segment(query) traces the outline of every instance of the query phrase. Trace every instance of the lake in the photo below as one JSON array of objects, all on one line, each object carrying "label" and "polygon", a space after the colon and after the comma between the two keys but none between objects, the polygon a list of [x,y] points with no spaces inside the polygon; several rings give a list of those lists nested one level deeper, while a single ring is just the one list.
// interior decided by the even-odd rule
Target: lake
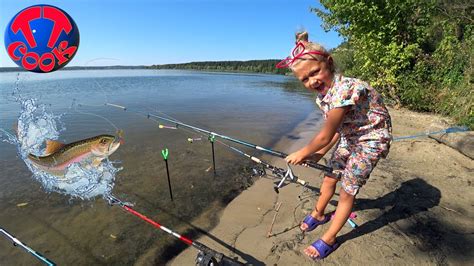
[{"label": "lake", "polygon": [[[217,221],[216,211],[222,208],[257,177],[252,177],[254,164],[246,158],[217,143],[215,147],[217,176],[213,175],[211,147],[207,137],[188,130],[160,128],[158,122],[147,118],[146,113],[152,113],[173,118],[194,126],[263,146],[270,147],[316,109],[312,95],[303,89],[294,78],[275,75],[220,73],[166,70],[70,70],[45,74],[0,72],[0,128],[11,133],[20,111],[20,105],[12,99],[12,93],[17,89],[23,98],[36,98],[38,102],[45,105],[48,112],[60,115],[63,128],[59,140],[67,143],[101,134],[116,134],[116,128],[123,130],[125,143],[109,158],[123,169],[116,174],[112,194],[121,199],[135,204],[135,209],[162,224],[184,235],[196,237],[200,229],[209,230]],[[115,206],[110,206],[100,196],[89,200],[82,200],[63,194],[45,191],[41,183],[35,180],[23,161],[19,157],[15,146],[5,142],[0,143],[0,226],[59,265],[120,265],[137,263],[150,264],[163,263],[177,254],[185,246],[164,233]],[[39,262],[24,250],[13,247],[9,241],[0,238],[0,261],[6,265],[31,265]],[[165,165],[160,151],[169,149],[169,168],[174,200],[170,201]],[[192,227],[192,220],[199,216],[209,220],[209,228]],[[227,143],[252,155],[261,155],[249,148]],[[127,111],[106,104],[125,106]],[[165,122],[160,123],[166,126],[174,126]],[[192,143],[187,138],[195,139]]]}]

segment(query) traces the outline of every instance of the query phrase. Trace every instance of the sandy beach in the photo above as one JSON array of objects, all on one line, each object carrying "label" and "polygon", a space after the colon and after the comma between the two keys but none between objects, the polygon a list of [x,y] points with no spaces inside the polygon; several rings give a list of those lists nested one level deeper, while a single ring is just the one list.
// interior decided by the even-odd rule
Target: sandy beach
[{"label": "sandy beach", "polygon": [[[474,265],[474,162],[471,155],[474,150],[474,132],[464,132],[437,136],[405,139],[393,142],[389,156],[378,163],[369,180],[358,195],[354,209],[357,216],[354,220],[359,226],[354,229],[347,223],[338,236],[338,242],[343,245],[321,263],[339,265],[379,265],[384,262],[393,265]],[[317,198],[323,173],[313,169],[294,167],[295,173],[310,184],[307,188],[294,184],[286,185],[277,195],[273,189],[274,180],[269,176],[260,178],[250,187],[229,203],[227,207],[218,213],[219,221],[215,227],[196,240],[244,263],[254,265],[309,265],[315,263],[304,254],[303,249],[320,237],[330,224],[323,225],[303,236],[298,227],[300,222],[312,209]],[[394,137],[408,136],[449,127],[451,122],[447,119],[436,115],[416,113],[402,109],[391,109]],[[305,145],[318,130],[315,123],[317,115],[316,111],[276,144],[275,149],[288,152],[294,151]],[[194,248],[188,248],[169,263],[173,265],[193,265],[197,252]],[[338,197],[338,188],[326,211],[330,212],[336,208]],[[209,228],[204,220],[197,219],[191,223],[198,228]],[[274,160],[275,165],[284,166],[282,160]]]}]

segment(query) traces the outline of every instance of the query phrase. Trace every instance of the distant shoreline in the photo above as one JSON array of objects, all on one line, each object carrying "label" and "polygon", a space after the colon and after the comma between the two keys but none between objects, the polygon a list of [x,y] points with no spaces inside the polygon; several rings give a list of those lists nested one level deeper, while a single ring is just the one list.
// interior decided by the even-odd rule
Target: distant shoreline
[{"label": "distant shoreline", "polygon": [[[279,60],[273,59],[267,60],[232,61],[209,61],[172,64],[151,65],[125,66],[121,65],[107,66],[77,66],[65,67],[59,71],[78,70],[110,70],[133,69],[156,69],[179,70],[193,70],[198,71],[221,72],[250,73],[277,74],[286,74],[288,70],[274,68],[276,64]],[[0,67],[0,73],[5,72],[25,72],[27,71],[19,67]]]},{"label": "distant shoreline", "polygon": [[[260,74],[277,75],[281,75],[283,74],[278,74],[266,72],[238,71],[240,70],[222,70],[206,69],[208,70],[200,69],[173,68],[159,69],[143,66],[124,66],[88,67],[83,67],[77,66],[79,67],[70,67],[64,68],[57,71],[64,71],[87,70],[141,70],[139,69],[148,70],[172,70],[195,71],[201,72],[222,73],[226,73],[233,74],[231,73],[240,74]],[[29,72],[25,70],[18,67],[5,67],[0,69],[0,73],[23,72]]]},{"label": "distant shoreline", "polygon": [[[100,70],[121,69],[149,69],[149,67],[147,66],[73,66],[69,67],[65,67],[59,71],[78,70]],[[27,72],[27,71],[19,67],[0,67],[0,72]]]}]

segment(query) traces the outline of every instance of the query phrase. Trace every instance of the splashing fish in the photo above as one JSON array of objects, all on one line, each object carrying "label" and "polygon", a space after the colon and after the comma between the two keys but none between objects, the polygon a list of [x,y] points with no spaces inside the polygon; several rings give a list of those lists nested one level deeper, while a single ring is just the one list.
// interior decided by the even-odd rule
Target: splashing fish
[{"label": "splashing fish", "polygon": [[123,141],[122,137],[117,137],[110,135],[100,135],[67,144],[65,144],[57,141],[47,140],[45,154],[42,156],[32,154],[28,154],[28,158],[34,166],[43,171],[55,176],[62,177],[65,175],[67,169],[71,164],[76,163],[91,162],[92,167],[98,167],[101,162],[117,150]]}]

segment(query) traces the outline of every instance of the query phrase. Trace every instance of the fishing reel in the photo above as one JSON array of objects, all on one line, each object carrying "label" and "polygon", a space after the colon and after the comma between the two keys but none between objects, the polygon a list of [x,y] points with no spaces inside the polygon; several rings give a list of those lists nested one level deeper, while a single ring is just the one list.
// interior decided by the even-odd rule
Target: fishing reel
[{"label": "fishing reel", "polygon": [[200,250],[196,258],[196,265],[201,266],[243,266],[244,264],[239,262],[235,259],[230,258],[226,256],[221,253],[216,252],[210,249],[207,250],[210,252],[205,252],[204,250]]},{"label": "fishing reel", "polygon": [[259,168],[257,167],[253,168],[252,169],[252,177],[262,177],[266,175],[266,172],[264,167]]},{"label": "fishing reel", "polygon": [[202,251],[201,251],[197,254],[196,261],[196,265],[203,266],[217,266],[219,265],[217,261],[212,255],[213,254],[205,253]]}]

